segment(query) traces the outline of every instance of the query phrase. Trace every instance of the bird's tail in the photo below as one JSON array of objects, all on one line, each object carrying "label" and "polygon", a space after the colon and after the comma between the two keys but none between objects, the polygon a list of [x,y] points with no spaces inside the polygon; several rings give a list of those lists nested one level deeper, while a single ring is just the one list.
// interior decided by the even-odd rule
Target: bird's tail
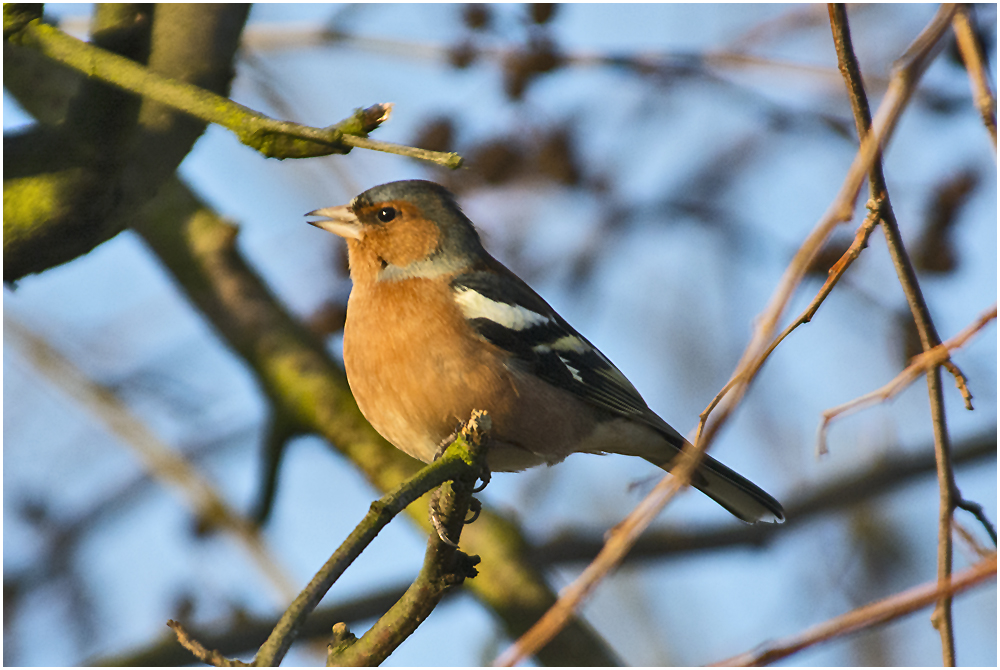
[{"label": "bird's tail", "polygon": [[[745,478],[708,455],[703,455],[702,460],[692,478],[692,486],[702,492],[736,517],[748,523],[766,522],[773,523],[780,523],[784,521],[784,512],[780,503],[766,492]],[[643,458],[668,472],[673,466],[675,459],[665,463],[649,457]]]}]

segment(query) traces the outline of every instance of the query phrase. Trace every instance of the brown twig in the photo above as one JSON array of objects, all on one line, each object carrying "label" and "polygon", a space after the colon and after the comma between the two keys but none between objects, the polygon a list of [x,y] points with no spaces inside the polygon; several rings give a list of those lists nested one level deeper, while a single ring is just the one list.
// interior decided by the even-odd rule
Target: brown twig
[{"label": "brown twig", "polygon": [[687,486],[704,450],[704,446],[689,446],[683,449],[676,465],[669,475],[665,475],[649,495],[621,522],[611,530],[599,554],[577,579],[561,593],[557,602],[523,635],[493,663],[497,666],[512,666],[541,648],[559,632],[579,606],[596,587],[623,559],[641,534],[669,501],[680,491]]},{"label": "brown twig", "polygon": [[[479,421],[474,428],[463,432],[438,459],[421,469],[413,477],[371,504],[368,513],[292,602],[278,621],[257,653],[251,665],[269,667],[278,665],[296,638],[305,620],[336,581],[388,523],[415,501],[444,482],[458,479],[469,483],[470,491],[481,471],[485,452],[482,448],[483,430],[489,430],[489,418],[473,413],[473,421]],[[246,665],[226,658],[219,652],[208,652],[205,647],[185,633],[177,623],[171,622],[171,627],[178,631],[178,641],[203,661],[206,655],[214,665]],[[457,523],[461,524],[465,512],[460,509]],[[480,442],[470,446],[468,439],[477,438]],[[465,499],[466,511],[469,500]]]},{"label": "brown twig", "polygon": [[996,542],[992,549],[985,546],[962,524],[957,519],[953,523],[953,527],[958,537],[966,547],[980,559],[983,559],[996,552]]},{"label": "brown twig", "polygon": [[973,322],[951,339],[914,357],[909,365],[892,380],[880,388],[823,412],[818,432],[818,452],[823,455],[827,452],[826,437],[829,424],[835,419],[889,399],[917,380],[921,374],[943,364],[949,357],[951,351],[961,347],[988,324],[997,318],[997,305],[995,305],[983,313]]},{"label": "brown twig", "polygon": [[859,257],[862,250],[867,247],[868,241],[873,231],[880,221],[881,203],[874,201],[869,201],[867,206],[870,212],[856,232],[854,240],[850,246],[841,257],[830,269],[826,280],[811,303],[796,320],[790,324],[774,340],[761,357],[765,359],[770,356],[776,347],[794,330],[810,321],[843,275],[853,262]]},{"label": "brown twig", "polygon": [[[898,61],[888,88],[872,124],[872,132],[865,135],[836,197],[797,251],[779,282],[767,306],[757,319],[753,335],[730,380],[701,414],[698,429],[698,440],[711,441],[739,403],[772,350],[771,343],[778,322],[794,292],[830,234],[840,223],[850,220],[855,202],[864,177],[875,163],[881,146],[889,141],[901,113],[912,95],[918,81],[934,55],[949,24],[954,7],[946,6],[941,8]],[[715,421],[709,426],[708,419],[722,404],[724,398],[726,403],[716,415]]]},{"label": "brown twig", "polygon": [[209,650],[197,640],[190,636],[181,624],[174,620],[168,620],[167,625],[174,631],[179,643],[199,660],[208,665],[219,667],[250,667],[251,664],[225,657],[222,653],[216,650]]},{"label": "brown twig", "polygon": [[945,360],[940,364],[954,377],[956,387],[962,396],[965,406],[968,411],[973,411],[972,396],[971,392],[968,386],[968,380],[962,371],[950,360]]},{"label": "brown twig", "polygon": [[[939,364],[926,371],[939,480],[938,555],[938,579],[943,582],[950,577],[952,563],[952,545],[951,522],[958,494],[951,465],[949,439],[946,425],[940,369]],[[915,322],[923,350],[927,352],[941,343],[920,288],[914,269],[904,245],[889,198],[880,160],[876,159],[869,174],[871,197],[883,199],[882,227],[892,261]],[[845,5],[831,4],[828,9],[839,62],[847,87],[861,146],[877,133],[878,113],[873,123],[858,63],[852,46]],[[956,5],[941,5],[932,22],[937,30],[935,39],[926,29],[906,52],[905,59],[920,50],[923,54],[918,60],[924,68],[940,44],[945,26],[949,24],[957,9]],[[949,597],[945,597],[938,604],[931,619],[941,638],[944,665],[955,665],[954,637]],[[964,382],[964,375],[958,378],[960,387]]]},{"label": "brown twig", "polygon": [[476,472],[481,472],[488,446],[488,433],[491,424],[487,412],[473,411],[471,419],[462,430],[462,439],[467,446],[470,461],[479,467],[470,470],[466,477],[457,479],[454,485],[441,486],[440,504],[434,504],[442,518],[441,533],[430,533],[423,566],[418,577],[400,598],[360,639],[343,642],[330,652],[327,663],[339,666],[380,665],[426,619],[448,591],[462,584],[466,578],[476,577],[477,573],[475,566],[480,560],[478,556],[470,556],[458,550],[458,543],[472,499],[472,492],[476,482]]},{"label": "brown twig", "polygon": [[955,34],[959,50],[969,75],[974,101],[992,138],[994,153],[996,152],[997,143],[996,99],[990,84],[987,63],[973,29],[969,6],[962,5],[956,12],[952,20],[952,27]]},{"label": "brown twig", "polygon": [[942,599],[951,597],[995,577],[997,572],[997,554],[993,551],[990,556],[944,582],[936,581],[926,583],[868,605],[864,606],[808,629],[796,635],[769,643],[762,647],[719,662],[717,666],[741,667],[766,665],[787,657],[808,647],[897,619],[917,611]]}]

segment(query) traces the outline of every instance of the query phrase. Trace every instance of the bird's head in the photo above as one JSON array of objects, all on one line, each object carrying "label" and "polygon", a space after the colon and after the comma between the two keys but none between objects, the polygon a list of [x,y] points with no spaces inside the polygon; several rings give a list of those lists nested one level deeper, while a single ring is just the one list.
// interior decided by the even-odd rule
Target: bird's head
[{"label": "bird's head", "polygon": [[352,279],[359,280],[388,281],[412,278],[430,278],[459,271],[469,267],[484,252],[479,236],[472,223],[463,213],[451,193],[436,183],[420,180],[393,182],[374,187],[357,196],[347,205],[318,209],[306,215],[322,217],[309,223],[340,236],[347,240]]}]

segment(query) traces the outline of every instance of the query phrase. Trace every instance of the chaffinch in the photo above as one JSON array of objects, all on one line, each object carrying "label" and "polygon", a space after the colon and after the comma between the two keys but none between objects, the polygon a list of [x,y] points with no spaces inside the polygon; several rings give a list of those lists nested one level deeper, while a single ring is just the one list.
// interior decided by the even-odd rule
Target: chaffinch
[{"label": "chaffinch", "polygon": [[[555,464],[574,452],[634,454],[667,471],[687,441],[650,409],[627,378],[532,289],[485,250],[475,228],[446,188],[428,181],[410,180],[379,185],[357,196],[347,205],[316,210],[308,215],[322,217],[309,223],[346,239],[352,282],[344,333],[344,361],[350,386],[363,415],[383,437],[404,452],[426,463],[434,460],[442,445],[475,408],[487,410],[492,417],[491,448],[486,460],[493,471],[519,471],[542,463]],[[780,503],[748,480],[706,455],[691,484],[744,522],[784,521]]]}]

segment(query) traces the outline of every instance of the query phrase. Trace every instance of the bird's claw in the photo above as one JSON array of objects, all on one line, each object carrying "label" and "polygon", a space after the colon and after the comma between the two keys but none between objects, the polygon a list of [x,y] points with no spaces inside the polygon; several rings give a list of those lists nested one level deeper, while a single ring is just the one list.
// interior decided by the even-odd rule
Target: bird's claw
[{"label": "bird's claw", "polygon": [[477,493],[483,491],[489,483],[491,479],[491,472],[488,466],[484,463],[482,467],[482,470],[478,478],[482,482],[480,486],[476,486],[472,489],[472,493]]},{"label": "bird's claw", "polygon": [[459,546],[448,537],[447,530],[441,517],[441,513],[439,507],[439,501],[441,494],[441,489],[439,488],[432,492],[429,504],[429,510],[430,520],[438,536],[442,542],[451,547],[456,548]]},{"label": "bird's claw", "polygon": [[482,509],[482,505],[480,501],[475,498],[470,499],[470,504],[469,508],[472,513],[472,517],[464,521],[464,524],[468,525],[476,521],[479,517],[481,513]]},{"label": "bird's claw", "polygon": [[440,458],[451,444],[458,438],[461,432],[463,426],[460,422],[455,430],[447,436],[440,442],[434,455],[434,461]]}]

